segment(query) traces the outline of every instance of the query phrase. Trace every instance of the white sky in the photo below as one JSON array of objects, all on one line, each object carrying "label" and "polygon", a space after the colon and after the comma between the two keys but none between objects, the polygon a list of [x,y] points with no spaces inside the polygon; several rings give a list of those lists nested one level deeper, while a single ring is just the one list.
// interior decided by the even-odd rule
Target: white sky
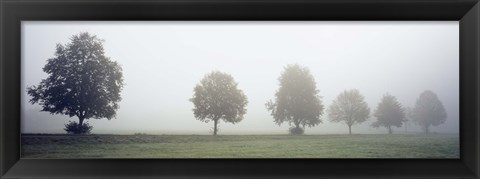
[{"label": "white sky", "polygon": [[[104,40],[105,55],[122,64],[125,84],[116,120],[92,119],[87,121],[94,126],[93,133],[125,133],[144,132],[158,134],[209,134],[214,123],[204,123],[195,119],[192,112],[193,105],[188,99],[192,97],[194,87],[205,74],[215,69],[231,74],[248,97],[247,113],[242,121],[235,125],[221,121],[219,134],[256,134],[265,133],[286,134],[289,127],[287,123],[277,126],[263,104],[273,98],[278,86],[278,78],[285,65],[296,63],[308,67],[315,78],[324,105],[327,109],[335,97],[345,89],[357,88],[364,95],[372,114],[383,95],[387,92],[395,96],[406,107],[413,107],[420,93],[428,89],[434,91],[445,106],[448,116],[446,124],[434,127],[430,131],[459,133],[459,21],[427,22],[253,22],[161,22],[57,22],[23,21],[22,29],[22,133],[64,133],[63,126],[70,120],[79,121],[74,117],[51,115],[46,112],[38,112],[41,106],[29,104],[25,87],[36,85],[48,75],[41,70],[48,58],[54,57],[56,43],[67,44],[71,36],[83,32],[89,32]],[[324,113],[321,125],[306,129],[306,134],[333,133],[348,133],[348,127],[340,123],[330,123]],[[366,123],[352,127],[352,133],[386,133],[386,129],[369,127],[375,121],[372,116]],[[407,130],[421,130],[413,125]],[[395,131],[405,131],[403,127]]]}]

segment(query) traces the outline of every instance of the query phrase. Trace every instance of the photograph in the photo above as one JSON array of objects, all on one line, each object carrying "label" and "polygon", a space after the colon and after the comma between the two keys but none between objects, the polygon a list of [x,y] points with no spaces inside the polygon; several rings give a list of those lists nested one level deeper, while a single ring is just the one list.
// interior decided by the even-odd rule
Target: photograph
[{"label": "photograph", "polygon": [[307,158],[360,159],[460,159],[460,42],[459,21],[27,21],[21,21],[21,79],[20,86],[21,112],[20,159],[83,159],[102,158],[195,159],[199,158],[254,159],[303,159]]}]

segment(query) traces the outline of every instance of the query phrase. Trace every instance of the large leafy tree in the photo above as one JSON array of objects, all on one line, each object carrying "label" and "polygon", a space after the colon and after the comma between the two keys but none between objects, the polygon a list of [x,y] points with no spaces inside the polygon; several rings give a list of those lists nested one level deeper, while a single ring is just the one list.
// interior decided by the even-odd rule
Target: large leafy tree
[{"label": "large leafy tree", "polygon": [[48,74],[47,78],[42,80],[38,86],[27,87],[27,93],[31,96],[30,103],[34,104],[37,103],[42,106],[42,110],[54,114],[62,114],[70,117],[77,116],[79,121],[78,123],[74,122],[66,126],[67,132],[76,134],[89,132],[89,126],[85,126],[84,120],[92,118],[97,119],[105,118],[110,119],[115,117],[116,111],[119,107],[118,103],[121,99],[120,93],[123,87],[122,67],[116,62],[105,56],[103,45],[103,41],[95,36],[85,32],[71,37],[71,42],[64,45],[57,44],[55,56],[47,60],[47,64],[43,67],[43,71]]},{"label": "large leafy tree", "polygon": [[321,100],[315,81],[308,68],[295,64],[293,65],[287,65],[278,80],[280,86],[277,92],[276,91],[274,101],[271,100],[266,103],[266,107],[271,113],[276,124],[280,125],[284,122],[288,122],[290,126],[294,126],[290,130],[290,134],[303,134],[305,126],[312,127],[322,123],[320,117],[323,113],[324,107]]},{"label": "large leafy tree", "polygon": [[240,122],[246,112],[246,108],[248,101],[246,96],[242,90],[238,89],[237,84],[232,76],[226,73],[214,71],[206,75],[194,89],[194,95],[190,100],[194,105],[193,111],[196,119],[208,123],[211,119],[214,123],[213,135],[217,135],[218,129],[217,124],[222,120],[234,124]]},{"label": "large leafy tree", "polygon": [[376,120],[372,125],[372,126],[377,128],[380,127],[386,127],[388,130],[389,134],[392,134],[392,126],[399,127],[401,127],[404,122],[406,122],[406,117],[405,110],[395,97],[389,94],[385,94],[387,95],[384,95],[381,101],[378,105],[373,115],[377,118],[377,122]]},{"label": "large leafy tree", "polygon": [[345,90],[344,92],[340,93],[330,106],[328,112],[328,117],[331,122],[343,122],[348,126],[349,130],[349,134],[351,134],[351,127],[356,124],[364,123],[368,118],[370,113],[370,110],[367,104],[364,100],[364,96],[360,94],[359,90],[355,89],[348,90],[350,91]]},{"label": "large leafy tree", "polygon": [[429,126],[437,126],[444,123],[447,117],[447,114],[443,105],[434,92],[427,90],[420,94],[419,98],[417,100],[414,108],[412,112],[412,117],[414,122],[422,127],[427,135],[429,132]]}]

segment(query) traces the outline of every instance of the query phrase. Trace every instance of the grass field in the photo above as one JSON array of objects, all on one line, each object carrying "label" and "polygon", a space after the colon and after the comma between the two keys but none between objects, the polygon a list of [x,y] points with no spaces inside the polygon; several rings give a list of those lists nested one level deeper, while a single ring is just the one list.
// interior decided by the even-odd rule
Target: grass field
[{"label": "grass field", "polygon": [[45,135],[22,134],[22,158],[459,158],[459,135],[447,134],[416,135],[410,134],[394,134],[390,135],[384,134],[347,135],[307,135],[301,136],[279,135],[222,135],[218,136],[200,135],[83,135],[79,136],[63,135]]}]

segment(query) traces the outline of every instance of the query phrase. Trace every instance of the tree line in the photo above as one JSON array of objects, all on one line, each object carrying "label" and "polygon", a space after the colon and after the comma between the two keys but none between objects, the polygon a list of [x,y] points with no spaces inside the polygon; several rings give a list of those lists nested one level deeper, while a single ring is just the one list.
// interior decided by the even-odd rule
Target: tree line
[{"label": "tree line", "polygon": [[[291,126],[289,130],[290,134],[299,135],[303,134],[306,127],[313,127],[318,125],[323,122],[320,118],[326,111],[329,120],[332,122],[345,123],[348,127],[349,134],[352,134],[352,126],[365,122],[370,116],[370,109],[364,99],[364,96],[356,89],[346,90],[340,93],[326,110],[323,104],[315,81],[308,68],[293,63],[293,65],[287,65],[278,79],[279,83],[279,87],[275,94],[274,99],[267,101],[265,105],[273,118],[275,123],[279,125],[283,123],[287,123]],[[237,88],[237,84],[231,75],[221,72],[215,71],[206,75],[194,89],[194,93],[193,98],[189,99],[194,103],[194,114],[197,119],[205,122],[214,121],[214,135],[216,135],[218,122],[220,120],[231,123],[237,123],[243,119],[243,116],[246,112],[247,98],[241,90]],[[407,111],[392,94],[384,94],[381,100],[372,114],[377,120],[371,126],[376,128],[381,127],[386,127],[391,135],[393,127],[400,127],[410,118],[417,124],[423,127],[425,133],[429,133],[429,127],[439,125],[445,122],[447,115],[443,106],[436,94],[429,90],[427,90],[420,94],[412,111]]]},{"label": "tree line", "polygon": [[[48,78],[42,80],[38,86],[27,87],[27,92],[32,98],[28,101],[33,104],[37,103],[42,106],[42,110],[54,114],[60,114],[78,117],[79,122],[71,121],[64,128],[67,133],[76,134],[88,134],[93,127],[83,120],[93,118],[97,119],[104,118],[110,119],[115,117],[121,98],[120,93],[123,88],[123,77],[121,65],[105,56],[102,40],[91,34],[85,32],[71,37],[71,42],[66,45],[58,44],[54,58],[49,59],[42,70],[48,74]],[[353,89],[342,91],[326,110],[323,104],[314,78],[309,69],[298,64],[286,65],[278,78],[279,86],[272,99],[264,104],[277,125],[285,123],[290,124],[289,133],[295,135],[302,135],[306,127],[313,127],[322,123],[321,117],[325,112],[330,121],[347,124],[350,135],[352,126],[365,122],[370,116],[370,109],[359,90]],[[247,111],[248,99],[231,75],[220,71],[214,71],[205,75],[193,89],[193,97],[189,99],[194,105],[193,114],[196,119],[205,122],[213,122],[213,136],[218,134],[218,125],[221,120],[228,123],[238,123],[242,121]],[[392,127],[400,127],[409,119],[413,120],[416,124],[421,126],[427,134],[431,126],[437,126],[445,122],[447,115],[442,103],[434,92],[426,89],[418,98],[413,110],[406,110],[393,95],[385,94],[372,114],[376,119],[372,127],[385,127],[392,134]]]}]

